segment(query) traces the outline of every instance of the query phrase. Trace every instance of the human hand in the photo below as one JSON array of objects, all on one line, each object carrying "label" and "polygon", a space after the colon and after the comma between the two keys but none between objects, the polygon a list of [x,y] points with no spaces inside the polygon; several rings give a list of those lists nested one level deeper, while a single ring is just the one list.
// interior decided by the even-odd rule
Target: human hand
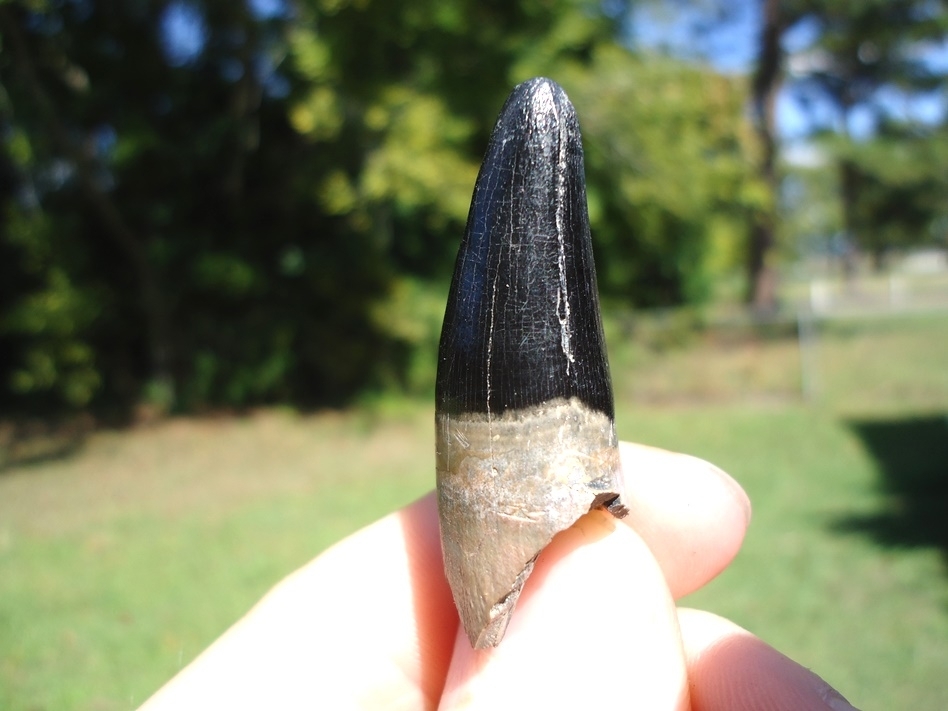
[{"label": "human hand", "polygon": [[601,704],[654,711],[841,710],[853,708],[821,679],[729,621],[706,612],[676,608],[674,600],[703,586],[728,565],[740,547],[750,516],[750,502],[735,480],[701,460],[639,445],[622,444],[621,451],[631,513],[623,523],[595,511],[555,538],[539,558],[500,646],[491,650],[473,650],[461,628],[443,572],[435,497],[430,495],[348,537],[281,582],[237,624],[147,702],[143,709],[267,708],[272,709],[579,709]]}]

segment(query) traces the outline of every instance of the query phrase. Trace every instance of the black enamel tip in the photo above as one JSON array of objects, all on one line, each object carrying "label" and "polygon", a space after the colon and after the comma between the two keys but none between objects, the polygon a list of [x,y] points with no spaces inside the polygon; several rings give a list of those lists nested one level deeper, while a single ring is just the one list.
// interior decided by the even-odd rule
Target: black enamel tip
[{"label": "black enamel tip", "polygon": [[492,134],[477,181],[448,300],[440,345],[437,390],[438,410],[445,413],[501,413],[509,409],[533,407],[557,398],[576,398],[592,409],[612,417],[614,408],[603,335],[587,211],[582,146],[578,121],[573,107],[562,88],[550,79],[537,78],[516,86],[503,107]]}]

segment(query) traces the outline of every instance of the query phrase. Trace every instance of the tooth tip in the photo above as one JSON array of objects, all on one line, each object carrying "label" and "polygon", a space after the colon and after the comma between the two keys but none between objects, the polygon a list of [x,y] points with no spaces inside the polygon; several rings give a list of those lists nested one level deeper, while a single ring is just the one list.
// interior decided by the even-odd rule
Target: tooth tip
[{"label": "tooth tip", "polygon": [[540,98],[548,102],[553,100],[569,103],[565,93],[561,86],[553,80],[546,77],[536,77],[525,81],[515,87],[512,91],[510,97],[515,100],[519,98],[527,98],[534,100]]},{"label": "tooth tip", "polygon": [[539,107],[548,106],[550,101],[559,104],[571,104],[565,92],[557,82],[547,77],[536,77],[525,81],[515,87],[510,94],[510,99],[514,101],[523,100],[540,101]]},{"label": "tooth tip", "polygon": [[578,133],[578,125],[574,108],[561,86],[550,78],[539,77],[523,82],[514,88],[501,112],[498,122],[498,127],[511,133],[519,132],[523,135],[530,135],[530,125],[546,124],[550,127],[554,127],[561,121],[564,129]]}]

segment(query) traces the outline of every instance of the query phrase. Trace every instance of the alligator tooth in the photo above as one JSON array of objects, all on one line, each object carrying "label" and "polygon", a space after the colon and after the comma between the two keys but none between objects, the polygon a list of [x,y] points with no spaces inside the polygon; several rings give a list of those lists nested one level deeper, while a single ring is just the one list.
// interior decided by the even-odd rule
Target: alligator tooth
[{"label": "alligator tooth", "polygon": [[561,87],[549,79],[537,78],[516,86],[500,113],[479,174],[447,304],[439,351],[436,404],[437,485],[445,571],[464,627],[475,649],[498,645],[536,557],[555,535],[593,508],[607,508],[617,517],[625,516],[611,385],[602,329],[587,211],[581,138],[575,111]]}]

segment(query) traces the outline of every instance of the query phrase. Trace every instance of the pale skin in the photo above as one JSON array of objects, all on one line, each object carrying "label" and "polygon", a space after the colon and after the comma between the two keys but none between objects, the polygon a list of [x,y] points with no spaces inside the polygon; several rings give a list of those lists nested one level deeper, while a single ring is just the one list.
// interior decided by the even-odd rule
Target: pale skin
[{"label": "pale skin", "polygon": [[656,711],[840,711],[853,708],[822,679],[731,622],[708,612],[676,607],[675,600],[705,585],[729,564],[738,551],[750,519],[750,503],[740,486],[727,474],[699,459],[624,442],[621,450],[631,515],[619,523],[603,512],[592,512],[553,541],[538,559],[502,643],[493,650],[473,651],[458,621],[442,567],[435,496],[429,495],[346,538],[282,581],[243,618],[141,707],[148,711],[198,709],[580,709],[598,706]]}]

